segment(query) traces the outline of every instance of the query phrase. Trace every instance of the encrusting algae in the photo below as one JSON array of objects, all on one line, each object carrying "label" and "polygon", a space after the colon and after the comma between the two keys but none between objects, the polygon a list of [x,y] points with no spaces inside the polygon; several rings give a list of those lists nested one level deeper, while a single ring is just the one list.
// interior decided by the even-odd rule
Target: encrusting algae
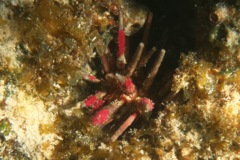
[{"label": "encrusting algae", "polygon": [[[97,84],[86,83],[83,79],[86,74],[101,75],[102,68],[98,57],[105,53],[109,46],[114,50],[117,43],[118,17],[119,12],[118,4],[112,0],[56,0],[52,1],[44,0],[28,0],[16,1],[0,1],[0,44],[0,158],[2,159],[145,159],[239,159],[240,147],[240,109],[239,30],[239,1],[218,1],[194,2],[196,17],[195,32],[196,48],[190,52],[181,54],[178,66],[171,81],[170,98],[163,98],[157,89],[153,88],[155,108],[152,116],[140,118],[114,142],[109,142],[106,138],[109,132],[91,124],[92,114],[81,107],[85,98],[99,89]],[[123,1],[125,11],[124,27],[126,36],[130,36],[136,33],[143,27],[149,10],[135,2]],[[155,20],[159,21],[165,15],[158,15]],[[170,53],[172,48],[165,48]],[[156,77],[157,81],[161,82],[161,78]],[[181,4],[188,6],[185,1]],[[155,4],[155,0],[148,1]],[[155,30],[160,26],[153,26]]]},{"label": "encrusting algae", "polygon": [[[174,101],[167,103],[164,111],[159,113],[159,117],[156,121],[157,129],[155,134],[159,135],[159,144],[157,152],[162,159],[235,159],[239,159],[240,143],[239,138],[240,116],[239,63],[239,52],[238,45],[239,33],[237,24],[239,20],[237,3],[235,4],[221,2],[214,5],[210,13],[210,24],[206,24],[209,28],[205,32],[209,31],[209,36],[205,37],[204,41],[199,41],[200,45],[199,52],[195,53],[191,52],[186,55],[182,54],[180,61],[180,66],[176,70],[173,81],[172,91],[175,92],[181,91],[180,95]],[[212,22],[213,15],[217,21]],[[231,13],[225,15],[226,10]],[[228,17],[221,17],[223,15]]]}]

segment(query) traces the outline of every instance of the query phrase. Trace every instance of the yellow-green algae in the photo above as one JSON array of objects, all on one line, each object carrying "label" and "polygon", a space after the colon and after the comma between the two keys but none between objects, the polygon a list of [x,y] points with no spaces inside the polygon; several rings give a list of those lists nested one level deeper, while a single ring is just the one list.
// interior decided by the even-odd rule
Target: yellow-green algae
[{"label": "yellow-green algae", "polygon": [[[109,153],[98,148],[101,139],[104,140],[101,133],[100,129],[91,126],[91,116],[83,114],[80,108],[79,97],[87,96],[88,92],[84,92],[86,84],[82,80],[83,74],[90,74],[92,71],[89,66],[88,62],[96,55],[95,49],[100,53],[106,50],[108,44],[116,32],[118,23],[117,11],[113,12],[110,8],[115,5],[114,1],[71,1],[64,3],[57,1],[40,0],[38,1],[27,1],[19,2],[11,1],[1,2],[1,8],[8,11],[3,15],[4,28],[0,28],[2,33],[1,42],[4,45],[1,47],[0,70],[1,74],[0,99],[1,108],[0,113],[0,119],[3,120],[7,119],[11,128],[11,134],[5,136],[0,154],[2,159],[6,159],[14,157],[14,153],[17,153],[16,158],[26,157],[32,159],[68,159],[72,157],[91,157],[95,154],[100,157],[106,157]],[[142,23],[138,27],[142,26],[145,21],[141,19]]]},{"label": "yellow-green algae", "polygon": [[[107,141],[108,132],[102,132],[100,128],[91,126],[91,116],[81,110],[81,99],[88,94],[88,86],[81,80],[82,74],[92,72],[87,63],[95,54],[93,48],[99,46],[90,39],[95,37],[103,40],[103,46],[107,44],[109,36],[114,36],[114,34],[109,34],[108,21],[103,13],[108,10],[109,4],[115,1],[93,1],[89,0],[75,1],[54,1],[41,0],[34,2],[30,1],[18,2],[12,1],[0,3],[1,7],[6,9],[8,14],[3,14],[1,18],[4,24],[0,29],[1,33],[7,32],[1,36],[0,61],[0,124],[6,124],[0,133],[5,132],[4,139],[1,134],[0,153],[0,158],[5,159],[239,159],[240,147],[240,136],[239,129],[240,122],[239,109],[240,105],[239,68],[239,28],[238,24],[239,16],[238,1],[232,3],[210,1],[197,6],[198,22],[204,22],[196,28],[197,49],[195,53],[182,54],[179,67],[174,75],[172,91],[180,93],[171,102],[165,103],[165,109],[159,112],[158,118],[138,122],[143,126],[127,131],[122,138],[114,143]],[[211,22],[213,17],[229,10],[228,18],[219,17],[220,21]],[[102,22],[94,23],[95,12],[100,15]],[[116,21],[114,13],[110,13],[110,20]],[[99,70],[98,66],[93,66],[94,70]],[[9,127],[10,131],[5,130]]]}]

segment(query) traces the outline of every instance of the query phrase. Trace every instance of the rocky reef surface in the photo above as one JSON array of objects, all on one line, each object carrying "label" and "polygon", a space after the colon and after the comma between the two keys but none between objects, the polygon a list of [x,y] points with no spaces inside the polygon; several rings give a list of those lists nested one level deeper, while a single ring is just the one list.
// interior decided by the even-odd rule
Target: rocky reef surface
[{"label": "rocky reef surface", "polygon": [[[110,43],[116,39],[116,30],[118,23],[117,4],[112,0],[56,0],[52,1],[44,0],[2,0],[0,4],[0,122],[0,159],[122,159],[240,159],[240,82],[239,57],[240,27],[239,8],[240,2],[236,0],[228,1],[196,1],[189,2],[185,0],[164,2],[157,0],[139,0],[135,2],[124,1],[127,19],[131,18],[137,21],[139,25],[135,25],[133,21],[127,21],[124,26],[130,38],[129,42],[133,47],[141,34],[147,11],[152,11],[154,16],[149,43],[167,49],[166,58],[160,71],[155,80],[152,91],[155,108],[151,116],[137,119],[131,127],[115,142],[107,142],[108,132],[91,124],[91,114],[82,107],[83,100],[97,89],[97,85],[86,82],[83,78],[86,74],[101,74],[101,65],[98,55],[104,52]],[[164,93],[159,89],[168,86]]]}]

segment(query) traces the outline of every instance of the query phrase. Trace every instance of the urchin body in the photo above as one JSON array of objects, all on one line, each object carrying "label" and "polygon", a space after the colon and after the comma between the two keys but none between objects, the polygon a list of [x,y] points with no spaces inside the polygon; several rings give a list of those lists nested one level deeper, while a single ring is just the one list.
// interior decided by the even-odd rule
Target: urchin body
[{"label": "urchin body", "polygon": [[[146,38],[148,34],[150,25],[151,23],[152,15],[150,12],[146,24],[147,29],[144,34],[143,42],[140,43],[131,61],[127,64],[125,57],[125,34],[123,28],[122,15],[120,9],[119,16],[118,45],[118,49],[117,58],[115,65],[117,69],[112,72],[106,54],[100,56],[103,66],[104,74],[104,78],[100,79],[92,75],[87,75],[85,79],[94,83],[98,83],[103,86],[101,91],[96,91],[96,93],[87,97],[84,101],[83,106],[92,109],[94,114],[92,120],[92,125],[103,127],[112,122],[119,117],[127,117],[120,126],[111,137],[111,141],[115,141],[133,122],[139,115],[145,114],[153,110],[154,104],[151,99],[147,98],[147,93],[156,75],[165,54],[165,50],[161,50],[159,54],[154,63],[152,68],[148,74],[147,78],[143,81],[141,86],[136,86],[132,79],[133,73],[138,69],[146,65],[149,59],[156,50],[154,46],[147,54],[142,56],[144,45],[147,40]],[[124,111],[120,113],[118,111],[121,107]]]}]

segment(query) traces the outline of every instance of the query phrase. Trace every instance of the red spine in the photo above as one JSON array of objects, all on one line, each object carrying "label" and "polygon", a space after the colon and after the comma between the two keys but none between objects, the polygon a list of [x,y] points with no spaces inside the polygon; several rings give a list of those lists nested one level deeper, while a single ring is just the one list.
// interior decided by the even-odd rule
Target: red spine
[{"label": "red spine", "polygon": [[124,30],[119,30],[118,33],[118,43],[119,51],[118,56],[120,57],[124,55],[125,49],[125,37]]}]

